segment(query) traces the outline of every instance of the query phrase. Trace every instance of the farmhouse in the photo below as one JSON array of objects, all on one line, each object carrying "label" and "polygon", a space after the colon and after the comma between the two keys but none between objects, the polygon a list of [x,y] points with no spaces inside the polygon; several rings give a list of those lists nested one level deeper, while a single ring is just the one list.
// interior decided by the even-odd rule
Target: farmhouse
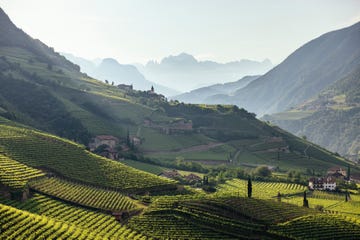
[{"label": "farmhouse", "polygon": [[159,176],[160,176],[173,179],[178,178],[183,176],[176,170],[174,169],[170,171],[165,171],[159,174]]},{"label": "farmhouse", "polygon": [[90,150],[93,150],[102,145],[106,145],[111,148],[114,149],[119,142],[119,139],[113,136],[109,135],[99,135],[94,138],[92,143],[90,145]]},{"label": "farmhouse", "polygon": [[131,84],[132,85],[120,84],[116,86],[120,89],[122,89],[128,91],[133,90],[133,85]]},{"label": "farmhouse", "polygon": [[327,173],[330,176],[332,176],[336,178],[345,178],[347,177],[347,173],[346,170],[345,170],[340,167],[332,167],[334,168],[330,168]]},{"label": "farmhouse", "polygon": [[202,180],[199,176],[192,173],[190,174],[186,176],[185,175],[185,180],[190,184],[201,183],[202,181]]},{"label": "farmhouse", "polygon": [[130,138],[131,142],[135,145],[133,146],[137,146],[141,144],[141,139],[135,136],[131,136]]},{"label": "farmhouse", "polygon": [[191,120],[179,119],[171,122],[157,123],[153,122],[149,119],[145,119],[144,122],[144,126],[150,127],[158,130],[168,135],[177,134],[183,134],[194,131],[193,130],[193,125]]},{"label": "farmhouse", "polygon": [[309,184],[308,186],[310,190],[328,190],[332,191],[336,190],[336,183],[335,178],[331,177],[321,177],[317,178],[313,178],[309,179]]}]

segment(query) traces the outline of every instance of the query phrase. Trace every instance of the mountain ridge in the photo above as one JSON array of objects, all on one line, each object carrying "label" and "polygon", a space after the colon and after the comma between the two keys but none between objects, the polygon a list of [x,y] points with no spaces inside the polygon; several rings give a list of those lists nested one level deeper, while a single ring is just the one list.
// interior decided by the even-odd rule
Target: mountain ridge
[{"label": "mountain ridge", "polygon": [[291,132],[299,136],[305,135],[308,139],[317,143],[335,152],[337,152],[357,162],[360,155],[360,129],[358,123],[358,119],[360,119],[360,65],[347,76],[336,81],[331,85],[322,91],[318,96],[299,105],[288,111],[271,115],[265,115],[262,119],[270,121]]},{"label": "mountain ridge", "polygon": [[269,58],[259,62],[245,59],[238,61],[233,61],[225,63],[220,63],[208,60],[202,61],[196,59],[193,55],[186,53],[181,53],[177,55],[171,55],[163,58],[160,62],[154,61],[149,61],[144,65],[137,65],[140,72],[148,79],[154,82],[170,87],[174,88],[182,92],[194,90],[194,89],[218,83],[223,83],[235,81],[247,75],[256,75],[263,74],[273,66]]},{"label": "mountain ridge", "polygon": [[360,22],[346,28],[326,33],[317,38],[310,41],[299,48],[290,55],[281,63],[258,79],[239,91],[235,96],[229,97],[220,103],[236,104],[256,113],[260,115],[283,111],[304,101],[309,98],[314,96],[320,91],[335,81],[349,73],[355,67],[360,63],[360,50],[358,42],[360,42]]},{"label": "mountain ridge", "polygon": [[239,89],[244,87],[256,79],[261,76],[246,76],[235,82],[231,82],[220,84],[216,84],[200,88],[178,95],[171,97],[173,99],[183,102],[187,103],[210,104],[215,104],[216,102],[211,99],[217,95],[231,95]]},{"label": "mountain ridge", "polygon": [[149,81],[140,73],[136,67],[130,64],[120,64],[116,59],[112,58],[106,58],[102,59],[98,64],[95,64],[94,61],[89,60],[66,53],[62,53],[67,59],[71,61],[80,66],[81,70],[90,76],[97,78],[104,81],[114,82],[116,85],[121,84],[133,85],[134,89],[141,90],[150,90],[152,85],[159,93],[169,96],[179,93],[177,91],[163,86],[159,84]]}]

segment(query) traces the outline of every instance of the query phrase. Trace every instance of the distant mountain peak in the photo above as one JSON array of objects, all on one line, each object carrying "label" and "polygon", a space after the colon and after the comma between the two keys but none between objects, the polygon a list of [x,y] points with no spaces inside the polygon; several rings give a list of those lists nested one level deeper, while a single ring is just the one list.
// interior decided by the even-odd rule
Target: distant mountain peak
[{"label": "distant mountain peak", "polygon": [[120,65],[120,64],[116,59],[112,58],[104,58],[101,63],[102,64],[116,65]]},{"label": "distant mountain peak", "polygon": [[195,59],[195,57],[189,54],[183,52],[178,55],[172,56],[174,55],[171,55],[162,59],[161,64],[182,64],[186,65],[195,64],[199,62]]}]

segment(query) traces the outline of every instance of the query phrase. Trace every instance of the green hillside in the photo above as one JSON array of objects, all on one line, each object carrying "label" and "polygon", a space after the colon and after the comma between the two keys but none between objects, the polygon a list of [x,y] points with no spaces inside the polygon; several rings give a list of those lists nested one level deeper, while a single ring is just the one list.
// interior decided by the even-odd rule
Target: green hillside
[{"label": "green hillside", "polygon": [[12,159],[21,163],[53,173],[62,177],[80,181],[84,183],[102,187],[110,187],[121,191],[132,192],[151,190],[174,187],[173,182],[129,167],[121,163],[106,159],[86,151],[84,147],[76,143],[47,134],[36,131],[4,125],[0,125],[0,148],[2,152]]},{"label": "green hillside", "polygon": [[355,161],[359,159],[360,143],[360,133],[358,120],[360,115],[360,107],[359,103],[360,89],[360,68],[358,65],[350,74],[345,77],[340,79],[324,90],[316,97],[297,106],[293,109],[289,111],[266,116],[264,118],[295,134],[299,136],[305,135],[310,140],[334,152],[337,152]]},{"label": "green hillside", "polygon": [[[306,146],[300,147],[295,155],[285,155],[282,159],[285,164],[273,162],[274,154],[270,152],[273,148],[269,142],[273,136],[283,138],[283,145],[298,145],[301,140],[293,137],[288,141],[282,132],[256,119],[253,114],[232,106],[208,105],[195,105],[164,101],[156,95],[149,95],[145,92],[132,91],[127,92],[114,86],[104,84],[89,78],[74,70],[70,72],[63,68],[62,74],[54,71],[55,65],[50,70],[45,63],[34,68],[30,60],[33,53],[6,46],[5,50],[0,48],[1,59],[4,70],[0,75],[2,84],[0,91],[0,115],[8,119],[34,127],[85,144],[89,142],[91,138],[97,135],[112,135],[125,140],[127,130],[142,139],[142,143],[138,148],[138,155],[151,159],[158,164],[169,166],[178,157],[183,158],[187,161],[203,164],[228,164],[230,155],[233,163],[274,165],[287,170],[296,165],[303,170],[309,167],[319,168],[328,168],[329,164],[322,165],[318,164],[304,166],[301,162],[293,161],[300,158]],[[182,134],[169,134],[158,130],[180,120],[192,121],[192,130]],[[334,157],[326,153],[319,157],[313,157],[323,163]],[[258,143],[266,145],[260,154],[258,150],[253,151],[251,146]],[[146,119],[160,127],[150,127],[143,124]],[[341,160],[330,163],[337,165],[347,165]],[[201,147],[208,144],[210,147]],[[253,159],[262,159],[259,161]]]},{"label": "green hillside", "polygon": [[[309,207],[302,207],[303,195],[307,188],[307,178],[311,176],[323,176],[330,167],[339,166],[343,168],[351,167],[351,177],[359,174],[360,170],[356,165],[317,145],[257,119],[255,114],[231,105],[196,105],[170,101],[155,92],[130,90],[104,83],[79,72],[79,67],[73,64],[38,40],[33,39],[13,24],[0,8],[0,234],[0,239],[192,239],[307,239],[311,238],[326,239],[330,237],[359,238],[360,226],[360,194],[354,183],[340,182],[336,193],[315,191],[307,193]],[[120,139],[114,148],[117,155],[111,159],[100,156],[108,147],[101,144],[90,153],[91,145],[98,135],[110,135]],[[175,174],[174,168],[186,176],[178,176],[173,179],[157,176],[165,171]],[[248,196],[248,178],[252,178],[252,197]],[[340,102],[344,100],[341,96],[336,98]]]},{"label": "green hillside", "polygon": [[[177,167],[176,159],[181,159],[194,167],[183,167],[186,171],[199,165],[205,166],[224,165],[228,167],[267,165],[277,167],[285,171],[294,168],[304,171],[308,168],[314,168],[323,171],[334,165],[346,166],[347,163],[312,144],[311,153],[305,156],[304,151],[310,143],[304,143],[299,139],[256,119],[255,115],[235,106],[182,104],[176,101],[168,101],[160,95],[142,91],[122,89],[93,79],[80,72],[78,67],[39,41],[33,39],[13,24],[5,13],[1,11],[0,38],[0,79],[1,83],[0,94],[0,116],[9,120],[66,138],[87,146],[93,137],[100,135],[112,135],[124,142],[128,132],[142,141],[132,153],[120,153],[126,158],[169,167]],[[27,144],[24,139],[17,139],[7,148],[33,148]],[[46,166],[44,162],[33,163],[25,150],[19,158],[34,166]],[[65,166],[52,164],[53,169],[63,174]],[[279,153],[279,147],[289,147],[289,152]],[[77,176],[84,181],[89,182],[90,176]],[[39,142],[41,148],[46,145],[46,139]],[[73,177],[76,173],[66,172],[67,177]],[[181,130],[187,124],[192,124],[188,130]],[[10,41],[12,35],[18,41]],[[116,188],[125,184],[116,183]],[[90,181],[101,182],[102,176],[97,180]],[[253,146],[263,146],[258,149]],[[89,154],[91,160],[95,157]]]}]

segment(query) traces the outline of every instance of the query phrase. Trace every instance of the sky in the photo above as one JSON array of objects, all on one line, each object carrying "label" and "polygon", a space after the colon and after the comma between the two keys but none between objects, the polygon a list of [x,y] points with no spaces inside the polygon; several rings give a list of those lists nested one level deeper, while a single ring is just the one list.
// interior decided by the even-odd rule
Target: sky
[{"label": "sky", "polygon": [[300,46],[326,32],[352,25],[360,20],[360,0],[354,0],[205,0],[46,0],[0,0],[0,5],[10,17],[15,24],[33,37],[39,39],[59,52],[65,52],[90,59],[110,57],[116,58],[120,63],[145,63],[149,60],[161,60],[164,56],[175,55],[184,52],[194,55],[198,60],[211,60],[219,62],[226,62],[247,59],[261,61],[267,57],[275,64],[279,63]]}]

